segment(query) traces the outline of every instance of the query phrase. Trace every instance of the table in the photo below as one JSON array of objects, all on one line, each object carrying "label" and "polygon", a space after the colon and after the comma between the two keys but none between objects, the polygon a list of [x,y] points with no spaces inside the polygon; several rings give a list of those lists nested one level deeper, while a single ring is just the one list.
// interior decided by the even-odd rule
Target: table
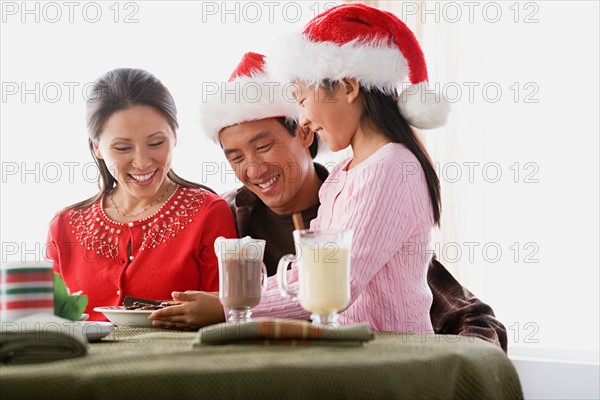
[{"label": "table", "polygon": [[288,399],[304,398],[411,399],[455,398],[460,399],[518,399],[523,397],[518,377],[514,368],[504,352],[497,347],[480,339],[454,336],[392,333],[377,333],[375,340],[359,346],[307,345],[303,346],[231,344],[191,348],[197,332],[182,332],[148,328],[119,328],[100,342],[91,344],[88,355],[84,357],[41,364],[0,366],[0,398],[5,399],[161,399],[267,398]]}]

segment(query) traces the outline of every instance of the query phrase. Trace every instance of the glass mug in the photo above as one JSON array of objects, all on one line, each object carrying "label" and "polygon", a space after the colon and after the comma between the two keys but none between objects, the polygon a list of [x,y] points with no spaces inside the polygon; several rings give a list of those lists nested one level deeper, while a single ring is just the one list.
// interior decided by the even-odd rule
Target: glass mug
[{"label": "glass mug", "polygon": [[[297,255],[284,255],[279,262],[277,272],[278,285],[282,296],[298,300],[303,309],[310,312],[313,323],[318,324],[338,323],[338,312],[346,308],[350,301],[350,260],[352,236],[352,230],[328,231],[296,230],[293,233]],[[289,263],[296,263],[298,270],[298,292],[292,292],[288,287],[286,272]]]},{"label": "glass mug", "polygon": [[251,320],[251,308],[259,304],[261,299],[261,294],[265,292],[267,283],[267,272],[263,260],[265,240],[255,239],[248,236],[241,239],[226,239],[219,236],[215,241],[215,252],[218,258],[219,276],[219,297],[221,304],[229,309],[228,322],[241,322]]}]

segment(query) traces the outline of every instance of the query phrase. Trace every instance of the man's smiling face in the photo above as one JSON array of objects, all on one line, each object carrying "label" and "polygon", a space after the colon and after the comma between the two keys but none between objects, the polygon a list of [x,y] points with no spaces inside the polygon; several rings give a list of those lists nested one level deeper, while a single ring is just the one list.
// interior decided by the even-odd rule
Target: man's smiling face
[{"label": "man's smiling face", "polygon": [[287,214],[298,211],[298,207],[304,202],[301,193],[306,184],[307,177],[312,166],[312,159],[307,149],[312,142],[313,132],[300,132],[293,136],[276,118],[267,118],[262,120],[250,121],[227,127],[220,132],[219,137],[224,152],[237,177],[248,189],[254,193],[273,211],[279,214]]}]

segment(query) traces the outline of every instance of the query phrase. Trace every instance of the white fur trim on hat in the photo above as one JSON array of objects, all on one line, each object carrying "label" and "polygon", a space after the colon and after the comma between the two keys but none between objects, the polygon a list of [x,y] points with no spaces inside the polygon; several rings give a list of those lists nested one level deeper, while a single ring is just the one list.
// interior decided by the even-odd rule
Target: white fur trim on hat
[{"label": "white fur trim on hat", "polygon": [[211,90],[211,93],[203,93],[203,103],[200,108],[200,122],[202,129],[207,136],[216,143],[219,143],[219,133],[223,128],[244,122],[277,117],[298,118],[299,112],[297,103],[290,93],[289,86],[271,79],[267,79],[263,76],[240,77],[230,82],[222,82],[215,91]]},{"label": "white fur trim on hat", "polygon": [[[362,42],[356,40],[340,45],[330,42],[313,42],[305,35],[295,35],[285,42],[287,49],[284,57],[271,57],[270,61],[273,72],[278,73],[280,78],[289,81],[299,80],[309,85],[319,84],[325,79],[337,81],[346,78],[357,78],[360,84],[367,89],[378,88],[385,92],[391,93],[397,85],[408,77],[409,69],[407,61],[397,47],[388,45],[385,40]],[[294,71],[292,75],[288,75],[290,71]]]},{"label": "white fur trim on hat", "polygon": [[425,81],[415,85],[408,85],[400,94],[398,100],[398,105],[401,113],[411,126],[422,129],[432,129],[440,127],[444,125],[450,112],[450,102],[438,91],[433,89],[429,89]]}]

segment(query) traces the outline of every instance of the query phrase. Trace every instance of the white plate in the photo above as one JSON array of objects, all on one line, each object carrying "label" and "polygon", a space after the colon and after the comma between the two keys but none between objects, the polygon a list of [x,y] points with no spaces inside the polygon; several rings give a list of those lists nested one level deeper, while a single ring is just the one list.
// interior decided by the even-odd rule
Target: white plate
[{"label": "white plate", "polygon": [[89,342],[98,341],[109,334],[114,331],[115,327],[114,327],[113,323],[104,321],[88,321],[80,323],[83,325],[83,331]]},{"label": "white plate", "polygon": [[95,307],[93,311],[103,313],[113,324],[135,327],[152,327],[152,321],[147,318],[154,310],[127,310],[120,306],[110,306],[108,307]]}]

